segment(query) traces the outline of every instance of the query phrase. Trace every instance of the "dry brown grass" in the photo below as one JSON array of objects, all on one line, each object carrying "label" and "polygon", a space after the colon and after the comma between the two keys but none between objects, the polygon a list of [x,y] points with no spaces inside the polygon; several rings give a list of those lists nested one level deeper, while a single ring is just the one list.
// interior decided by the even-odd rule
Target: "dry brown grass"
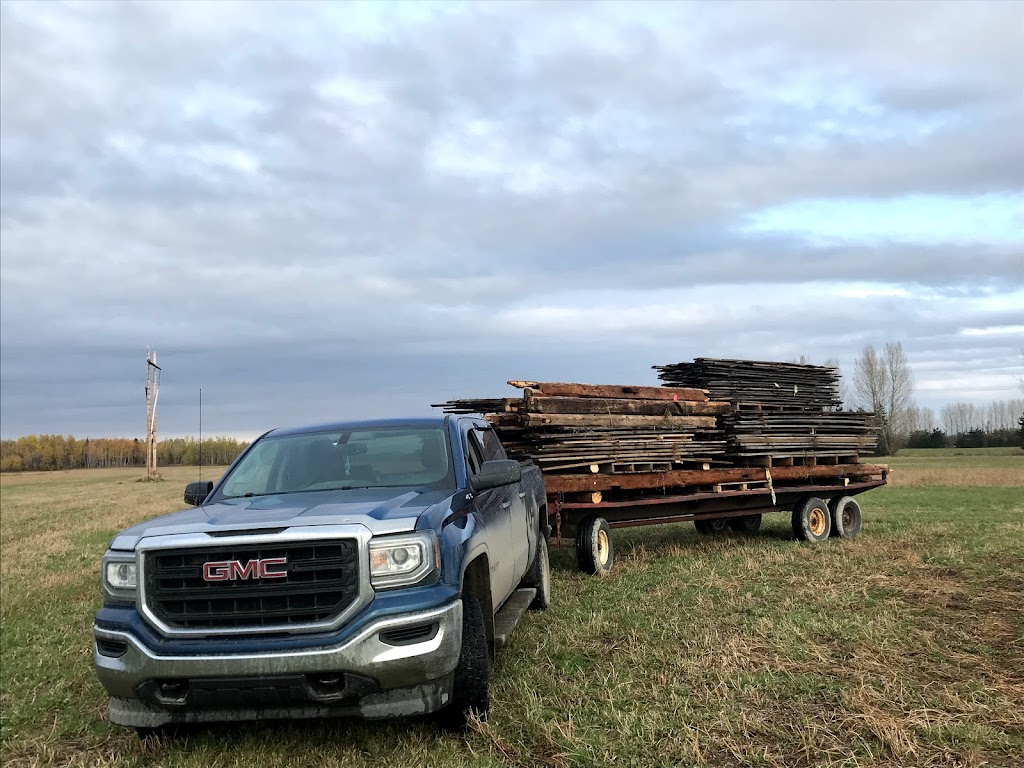
[{"label": "dry brown grass", "polygon": [[1020,467],[910,467],[892,466],[888,478],[889,484],[895,487],[930,487],[939,486],[962,487],[1024,487],[1024,461]]}]

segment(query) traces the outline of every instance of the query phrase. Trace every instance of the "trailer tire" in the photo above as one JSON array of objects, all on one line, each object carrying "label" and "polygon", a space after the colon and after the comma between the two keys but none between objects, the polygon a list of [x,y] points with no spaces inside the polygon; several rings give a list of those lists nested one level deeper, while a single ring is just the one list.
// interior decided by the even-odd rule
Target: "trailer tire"
[{"label": "trailer tire", "polygon": [[792,513],[792,528],[797,539],[815,543],[827,540],[831,534],[832,524],[832,518],[827,502],[817,497],[811,497],[802,501]]},{"label": "trailer tire", "polygon": [[522,581],[522,586],[536,589],[537,593],[529,608],[530,610],[541,611],[546,610],[550,603],[550,567],[547,541],[543,531],[540,531],[533,563]]},{"label": "trailer tire", "polygon": [[489,712],[489,680],[488,643],[483,613],[478,599],[471,592],[464,592],[462,599],[463,618],[462,625],[462,643],[457,667],[454,672],[451,702],[436,714],[441,726],[450,731],[463,732],[468,728],[471,717],[475,715],[481,720],[486,720]]},{"label": "trailer tire", "polygon": [[729,527],[729,522],[727,519],[719,518],[717,519],[702,519],[694,521],[695,529],[702,535],[707,536],[718,535],[725,532]]},{"label": "trailer tire", "polygon": [[588,518],[581,523],[577,531],[576,546],[577,561],[580,569],[592,575],[605,576],[611,571],[614,560],[614,556],[610,528],[607,522],[604,518],[594,516]]},{"label": "trailer tire", "polygon": [[739,533],[747,535],[752,535],[758,532],[762,523],[762,514],[754,514],[731,518],[729,524],[732,530]]},{"label": "trailer tire", "polygon": [[862,522],[862,513],[858,502],[853,497],[845,496],[831,501],[832,536],[848,539],[853,539],[860,533]]}]

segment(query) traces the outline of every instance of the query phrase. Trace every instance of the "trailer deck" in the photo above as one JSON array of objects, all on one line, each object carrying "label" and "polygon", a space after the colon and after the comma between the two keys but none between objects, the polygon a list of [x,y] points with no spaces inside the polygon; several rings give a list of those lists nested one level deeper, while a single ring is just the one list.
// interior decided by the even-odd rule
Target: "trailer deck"
[{"label": "trailer deck", "polygon": [[[549,523],[557,546],[562,546],[566,537],[573,541],[581,568],[592,573],[607,574],[613,561],[613,550],[608,529],[693,521],[704,534],[719,533],[730,527],[752,533],[760,527],[760,516],[772,512],[791,512],[795,537],[816,542],[835,536],[851,538],[860,531],[860,508],[852,497],[886,484],[889,469],[886,465],[848,464],[807,467],[782,467],[773,469],[757,467],[669,472],[656,475],[563,475],[546,477]],[[591,538],[598,546],[587,545]]]}]

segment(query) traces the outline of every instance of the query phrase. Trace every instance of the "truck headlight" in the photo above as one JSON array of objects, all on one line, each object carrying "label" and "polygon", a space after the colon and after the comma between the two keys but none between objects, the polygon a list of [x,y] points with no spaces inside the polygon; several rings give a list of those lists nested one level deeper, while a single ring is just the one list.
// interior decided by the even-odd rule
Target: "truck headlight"
[{"label": "truck headlight", "polygon": [[436,569],[438,561],[438,547],[436,537],[426,533],[417,533],[398,536],[388,536],[376,538],[369,544],[371,585],[379,589],[411,585],[421,581]]},{"label": "truck headlight", "polygon": [[109,556],[104,559],[102,569],[102,579],[105,592],[113,598],[123,600],[133,600],[137,591],[138,581],[138,567],[135,560]]}]

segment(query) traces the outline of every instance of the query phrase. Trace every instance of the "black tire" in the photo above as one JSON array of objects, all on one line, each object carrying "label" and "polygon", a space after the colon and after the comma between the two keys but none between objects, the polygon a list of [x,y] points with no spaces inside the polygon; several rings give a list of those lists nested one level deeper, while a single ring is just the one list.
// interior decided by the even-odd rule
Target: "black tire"
[{"label": "black tire", "polygon": [[578,566],[581,570],[592,575],[605,576],[611,571],[614,560],[614,556],[610,528],[606,520],[600,517],[590,517],[583,521],[578,529],[576,539],[576,550]]},{"label": "black tire", "polygon": [[816,497],[810,497],[802,502],[792,513],[792,526],[795,537],[800,540],[817,543],[828,539],[831,533],[832,525],[832,517],[827,504],[823,499]]},{"label": "black tire", "polygon": [[715,535],[719,535],[725,532],[729,527],[729,523],[728,519],[721,518],[713,519],[694,520],[695,529],[702,535],[708,536]]},{"label": "black tire", "polygon": [[762,523],[762,514],[754,514],[731,518],[729,521],[729,526],[734,531],[746,535],[752,535],[758,532]]},{"label": "black tire", "polygon": [[489,710],[489,681],[488,644],[483,614],[478,600],[473,594],[464,592],[462,597],[463,615],[463,626],[462,643],[458,665],[455,669],[451,702],[438,713],[440,723],[446,729],[459,732],[466,731],[473,714],[486,721]]},{"label": "black tire", "polygon": [[550,567],[547,541],[542,530],[538,536],[538,540],[534,559],[529,570],[522,581],[522,586],[536,589],[537,593],[529,608],[530,610],[541,611],[546,610],[550,603]]},{"label": "black tire", "polygon": [[862,525],[862,513],[858,502],[853,497],[845,496],[834,500],[830,503],[832,523],[832,536],[847,539],[852,539],[859,535]]}]

